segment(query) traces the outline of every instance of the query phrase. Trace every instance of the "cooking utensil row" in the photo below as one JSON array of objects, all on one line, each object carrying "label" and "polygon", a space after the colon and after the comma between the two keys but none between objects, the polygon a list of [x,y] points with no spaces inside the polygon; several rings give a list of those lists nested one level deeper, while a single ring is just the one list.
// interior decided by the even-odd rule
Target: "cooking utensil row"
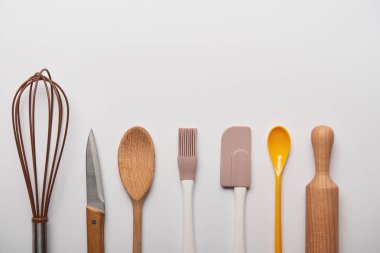
[{"label": "cooking utensil row", "polygon": [[[12,104],[12,116],[15,140],[32,210],[33,238],[33,253],[47,253],[47,233],[48,209],[53,188],[64,147],[69,123],[69,106],[67,97],[62,88],[54,81],[47,70],[42,70],[23,83],[17,91]],[[306,186],[306,253],[335,253],[339,252],[338,231],[339,212],[338,207],[339,197],[338,188],[329,175],[329,165],[334,136],[333,130],[326,126],[319,126],[313,129],[311,136],[314,153],[316,173],[314,179]],[[133,127],[126,132],[121,140],[118,151],[118,164],[120,179],[132,202],[133,208],[133,253],[142,253],[142,232],[143,204],[153,182],[155,167],[155,152],[153,140],[147,131],[141,127]],[[247,192],[251,184],[251,128],[246,126],[236,126],[227,129],[222,135],[221,146],[220,183],[225,189],[233,188],[235,193],[235,214],[234,245],[232,253],[245,253],[245,201]],[[87,220],[87,244],[89,253],[104,253],[104,229],[106,208],[98,154],[93,131],[91,130],[88,138],[86,150]],[[193,189],[196,177],[197,153],[197,128],[180,128],[178,135],[178,165],[183,194],[183,236],[182,253],[195,253],[193,214]],[[274,168],[276,180],[275,213],[275,231],[274,240],[276,253],[282,253],[281,210],[281,179],[291,146],[290,134],[284,127],[278,126],[271,130],[268,137],[268,151]],[[39,183],[37,152],[42,147],[37,147],[35,116],[36,104],[39,100],[37,96],[37,89],[42,86],[47,98],[47,137],[45,151],[45,159],[42,189],[39,189]],[[26,105],[28,113],[28,132],[23,129],[20,105]],[[29,145],[24,144],[25,136],[30,138]],[[20,102],[26,96],[28,103]]]}]

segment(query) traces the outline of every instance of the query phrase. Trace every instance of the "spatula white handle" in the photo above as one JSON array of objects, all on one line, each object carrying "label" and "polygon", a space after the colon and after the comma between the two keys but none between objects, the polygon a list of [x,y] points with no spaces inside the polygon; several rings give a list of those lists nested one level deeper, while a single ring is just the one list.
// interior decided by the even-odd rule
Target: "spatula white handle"
[{"label": "spatula white handle", "polygon": [[193,222],[193,192],[194,180],[182,180],[183,198],[183,247],[182,252],[185,253],[195,253],[194,227]]},{"label": "spatula white handle", "polygon": [[245,203],[247,188],[245,187],[236,187],[234,188],[235,196],[235,227],[234,248],[234,253],[245,253]]}]

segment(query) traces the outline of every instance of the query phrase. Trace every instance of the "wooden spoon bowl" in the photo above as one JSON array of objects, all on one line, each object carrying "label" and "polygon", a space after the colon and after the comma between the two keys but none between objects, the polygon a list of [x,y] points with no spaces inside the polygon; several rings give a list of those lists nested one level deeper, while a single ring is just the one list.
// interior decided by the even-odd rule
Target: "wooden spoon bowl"
[{"label": "wooden spoon bowl", "polygon": [[120,177],[124,187],[131,199],[133,206],[133,213],[134,217],[133,228],[134,233],[133,238],[133,253],[141,253],[142,237],[142,206],[146,196],[153,182],[155,162],[155,154],[153,142],[148,132],[143,127],[133,127],[125,133],[120,143],[118,153],[118,164]]}]

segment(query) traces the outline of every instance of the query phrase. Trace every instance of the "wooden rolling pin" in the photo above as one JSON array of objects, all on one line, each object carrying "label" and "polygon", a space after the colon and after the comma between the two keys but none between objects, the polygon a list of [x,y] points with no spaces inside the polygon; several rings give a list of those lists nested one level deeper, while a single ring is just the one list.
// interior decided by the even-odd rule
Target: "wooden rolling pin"
[{"label": "wooden rolling pin", "polygon": [[312,130],[311,137],[314,153],[316,172],[315,176],[311,182],[306,186],[306,253],[339,253],[339,233],[338,229],[339,213],[339,190],[337,185],[332,180],[329,174],[329,170],[331,151],[334,140],[334,133],[332,129],[326,126],[318,126]]}]

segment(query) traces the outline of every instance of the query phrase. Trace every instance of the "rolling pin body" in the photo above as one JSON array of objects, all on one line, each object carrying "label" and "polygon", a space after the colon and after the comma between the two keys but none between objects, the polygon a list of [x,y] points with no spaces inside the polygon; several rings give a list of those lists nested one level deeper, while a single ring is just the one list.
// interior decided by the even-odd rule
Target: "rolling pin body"
[{"label": "rolling pin body", "polygon": [[334,140],[334,134],[331,128],[324,126],[320,126],[313,129],[311,137],[314,152],[316,172],[314,179],[306,186],[306,253],[339,253],[339,233],[338,229],[339,213],[339,192],[338,187],[332,180],[329,175],[329,168],[331,152]]}]

